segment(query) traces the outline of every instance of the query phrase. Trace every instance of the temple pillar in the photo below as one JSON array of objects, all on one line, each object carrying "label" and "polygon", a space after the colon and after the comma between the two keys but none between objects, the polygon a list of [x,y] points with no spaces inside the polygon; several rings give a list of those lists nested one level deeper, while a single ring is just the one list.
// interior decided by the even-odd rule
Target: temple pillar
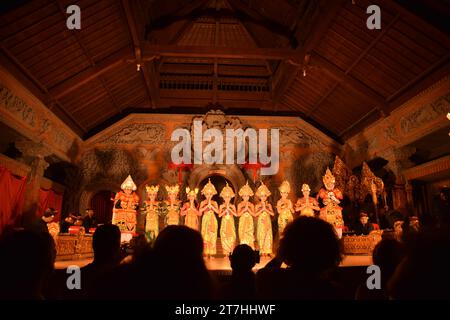
[{"label": "temple pillar", "polygon": [[39,206],[39,192],[44,173],[49,165],[45,158],[45,157],[53,153],[49,149],[41,144],[26,140],[20,140],[16,142],[16,146],[22,153],[22,157],[20,160],[30,166],[31,170],[27,177],[27,182],[23,210],[23,224],[26,226],[30,224],[35,219]]},{"label": "temple pillar", "polygon": [[387,167],[394,173],[395,177],[395,183],[392,190],[393,209],[403,211],[408,208],[412,208],[412,188],[403,175],[403,170],[414,165],[408,158],[416,152],[416,148],[406,147],[402,147],[400,148],[391,148],[383,153],[382,157],[389,161]]}]

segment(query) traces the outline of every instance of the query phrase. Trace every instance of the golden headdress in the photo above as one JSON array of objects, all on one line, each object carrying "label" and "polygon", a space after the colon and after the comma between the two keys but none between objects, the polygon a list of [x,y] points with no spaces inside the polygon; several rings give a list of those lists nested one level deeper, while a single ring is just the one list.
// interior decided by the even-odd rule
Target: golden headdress
[{"label": "golden headdress", "polygon": [[254,194],[252,189],[251,188],[248,184],[248,180],[244,186],[240,188],[239,193],[240,196],[242,197],[247,196],[251,197]]},{"label": "golden headdress", "polygon": [[258,188],[255,194],[256,194],[256,196],[260,198],[261,196],[265,196],[267,197],[271,195],[271,193],[270,191],[267,187],[262,181],[261,184]]},{"label": "golden headdress", "polygon": [[323,180],[324,184],[328,184],[333,183],[334,185],[335,181],[335,178],[333,174],[331,172],[329,168],[328,167],[324,176],[323,175]]},{"label": "golden headdress", "polygon": [[221,197],[224,198],[228,197],[232,198],[236,195],[235,194],[233,190],[228,184],[226,181],[226,185],[222,190],[220,194]]},{"label": "golden headdress", "polygon": [[201,192],[204,195],[213,195],[217,194],[216,188],[214,187],[209,178],[208,182],[203,188]]},{"label": "golden headdress", "polygon": [[302,187],[301,191],[304,192],[305,191],[309,191],[310,193],[311,190],[308,184],[303,184]]},{"label": "golden headdress", "polygon": [[199,188],[191,189],[188,187],[186,187],[185,192],[186,190],[186,195],[189,196],[195,196],[197,195],[199,190],[197,189]]},{"label": "golden headdress", "polygon": [[146,189],[147,195],[154,194],[156,195],[158,193],[159,189],[159,185],[155,185],[154,187],[154,185],[150,186],[146,185],[145,187]]},{"label": "golden headdress", "polygon": [[121,189],[123,190],[130,189],[134,191],[137,189],[137,188],[131,176],[132,175],[128,175],[128,176],[123,182],[121,185]]},{"label": "golden headdress", "polygon": [[167,186],[167,184],[165,188],[169,195],[172,194],[173,194],[177,195],[179,191],[179,186],[180,185],[176,184],[172,186]]},{"label": "golden headdress", "polygon": [[288,181],[286,180],[284,180],[280,186],[279,189],[280,193],[289,193],[291,189],[290,190],[290,185]]}]

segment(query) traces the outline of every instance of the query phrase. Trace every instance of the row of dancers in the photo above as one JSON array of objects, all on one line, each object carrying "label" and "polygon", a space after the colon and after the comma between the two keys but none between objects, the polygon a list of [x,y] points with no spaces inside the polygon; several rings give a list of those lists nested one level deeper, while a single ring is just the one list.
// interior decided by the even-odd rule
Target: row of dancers
[{"label": "row of dancers", "polygon": [[[146,186],[148,199],[142,206],[146,213],[146,225],[145,230],[149,239],[153,239],[157,236],[159,229],[159,218],[161,210],[165,210],[165,219],[166,225],[178,225],[184,216],[184,225],[201,232],[205,246],[204,251],[207,256],[215,255],[217,239],[219,234],[223,252],[226,255],[230,254],[237,242],[248,245],[253,248],[255,247],[255,239],[261,255],[272,255],[273,244],[272,217],[276,215],[271,205],[267,200],[271,193],[267,186],[263,183],[258,187],[255,193],[247,183],[239,190],[239,195],[242,199],[236,207],[232,202],[235,194],[232,188],[227,183],[220,193],[223,203],[219,205],[211,198],[218,193],[214,185],[209,181],[200,192],[205,198],[198,207],[195,203],[199,190],[186,188],[187,202],[180,207],[177,198],[179,191],[178,185],[166,187],[168,195],[168,201],[162,204],[156,200],[159,186]],[[304,184],[302,188],[303,195],[294,206],[288,197],[290,192],[289,182],[284,181],[279,188],[281,196],[277,203],[278,223],[278,231],[280,235],[288,223],[292,221],[294,212],[299,211],[300,215],[315,216],[320,207],[316,199],[309,196],[310,192],[309,186]],[[259,203],[254,204],[249,200],[254,194],[259,199]],[[235,217],[239,219],[237,231],[235,227]],[[220,230],[219,230],[217,217],[221,219]],[[256,234],[254,223],[256,219]]]}]

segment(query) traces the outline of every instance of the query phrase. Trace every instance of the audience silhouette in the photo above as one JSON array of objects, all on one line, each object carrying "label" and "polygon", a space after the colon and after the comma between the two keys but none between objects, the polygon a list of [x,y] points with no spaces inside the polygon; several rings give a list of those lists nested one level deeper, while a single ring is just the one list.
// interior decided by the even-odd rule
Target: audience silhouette
[{"label": "audience silhouette", "polygon": [[372,255],[373,264],[379,266],[381,273],[381,289],[373,290],[375,289],[369,290],[367,287],[366,281],[359,286],[356,293],[356,300],[385,300],[389,298],[387,291],[387,284],[404,256],[404,248],[402,244],[395,239],[389,238],[384,238],[374,248]]},{"label": "audience silhouette", "polygon": [[48,232],[39,232],[23,230],[13,230],[3,234],[0,240],[0,299],[20,299],[35,300],[44,299],[43,293],[49,277],[53,269],[56,255],[55,247],[53,239]]},{"label": "audience silhouette", "polygon": [[[277,256],[257,273],[257,290],[259,298],[282,299],[338,299],[342,297],[339,287],[328,278],[328,274],[338,267],[341,260],[341,249],[339,240],[332,225],[320,219],[309,217],[299,217],[286,227],[280,242]],[[283,262],[289,267],[285,269],[281,268]]]},{"label": "audience silhouette", "polygon": [[256,295],[256,290],[255,275],[252,270],[256,263],[255,251],[249,246],[245,244],[242,244],[235,247],[232,254],[230,256],[230,260],[232,271],[231,279],[222,288],[220,295],[221,298],[226,299],[254,299]]},{"label": "audience silhouette", "polygon": [[[246,300],[258,298],[292,300],[342,299],[348,296],[333,280],[342,259],[340,242],[331,224],[317,218],[299,217],[286,227],[280,241],[277,255],[255,275],[252,270],[256,263],[255,252],[247,245],[238,245],[230,256],[232,275],[216,293],[217,283],[207,270],[203,257],[203,241],[200,232],[184,226],[169,226],[162,230],[152,245],[146,242],[145,237],[135,238],[128,252],[128,259],[121,259],[120,231],[117,226],[108,224],[97,227],[93,237],[94,261],[81,269],[81,290],[68,290],[66,286],[67,273],[60,269],[58,281],[50,281],[58,273],[53,270],[56,252],[53,240],[49,233],[30,230],[6,228],[0,239],[0,299],[42,299],[46,298],[79,299],[104,299],[199,300],[219,298],[223,299]],[[368,290],[362,277],[353,283],[361,283],[354,296],[359,300],[382,299],[441,299],[450,297],[450,276],[447,271],[449,263],[445,253],[450,252],[450,230],[448,226],[424,228],[411,233],[401,242],[386,236],[373,250],[373,263],[381,268],[381,290]],[[354,295],[355,289],[340,279],[346,286]]]},{"label": "audience silhouette", "polygon": [[450,281],[448,252],[450,252],[450,228],[447,226],[444,227],[431,229],[424,229],[410,236],[407,242],[405,242],[406,249],[406,253],[405,257],[398,266],[388,284],[389,296],[393,299],[411,299],[415,300],[420,299],[449,299],[450,295]]}]

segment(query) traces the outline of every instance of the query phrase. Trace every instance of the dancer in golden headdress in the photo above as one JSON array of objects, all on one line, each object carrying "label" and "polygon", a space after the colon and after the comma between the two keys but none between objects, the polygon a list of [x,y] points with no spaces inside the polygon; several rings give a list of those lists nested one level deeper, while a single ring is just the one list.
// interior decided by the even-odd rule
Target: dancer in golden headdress
[{"label": "dancer in golden headdress", "polygon": [[342,236],[342,229],[344,225],[342,215],[342,209],[339,205],[341,199],[343,199],[343,196],[341,192],[338,188],[335,188],[335,178],[328,167],[326,173],[323,177],[324,188],[321,188],[317,196],[321,199],[324,206],[320,210],[320,217],[334,226],[337,234],[340,239]]},{"label": "dancer in golden headdress", "polygon": [[259,246],[260,254],[264,256],[265,255],[272,255],[272,250],[273,238],[272,229],[271,216],[275,216],[271,204],[267,200],[271,193],[265,184],[262,181],[261,184],[258,188],[255,194],[261,201],[255,207],[255,214],[258,218],[257,225],[257,239]]},{"label": "dancer in golden headdress", "polygon": [[147,200],[143,202],[142,209],[146,215],[145,232],[146,236],[149,241],[154,241],[159,233],[159,214],[158,209],[159,203],[156,199],[159,189],[158,185],[154,186],[150,186],[146,185],[145,188],[146,188]]},{"label": "dancer in golden headdress", "polygon": [[169,200],[167,202],[166,200],[167,208],[167,213],[165,219],[167,227],[169,225],[178,225],[179,223],[180,202],[178,199],[179,187],[176,183],[176,185],[170,186],[166,186],[166,188],[168,195]]},{"label": "dancer in golden headdress", "polygon": [[220,231],[220,237],[223,251],[226,256],[232,253],[235,245],[236,239],[236,232],[235,227],[234,216],[237,216],[237,213],[235,205],[230,203],[231,200],[235,195],[232,188],[227,183],[225,187],[221,190],[220,196],[224,199],[224,203],[220,205],[219,210],[219,217],[222,217]]},{"label": "dancer in golden headdress", "polygon": [[279,189],[281,195],[281,199],[277,201],[278,221],[278,225],[279,235],[281,236],[283,231],[287,224],[293,221],[293,217],[292,213],[294,212],[293,205],[290,199],[287,198],[290,192],[290,186],[289,182],[285,180],[280,186]]},{"label": "dancer in golden headdress", "polygon": [[137,188],[133,180],[129,174],[128,176],[124,181],[121,186],[122,191],[119,191],[116,195],[114,201],[112,223],[118,226],[122,232],[136,232],[136,211],[138,207],[139,199],[138,195],[134,192]]},{"label": "dancer in golden headdress", "polygon": [[304,216],[315,217],[315,211],[320,211],[319,203],[318,202],[315,198],[311,197],[310,196],[310,188],[308,184],[304,184],[303,183],[302,188],[303,197],[298,199],[298,200],[296,204],[296,209],[297,213],[299,210],[300,214],[300,215]]},{"label": "dancer in golden headdress", "polygon": [[238,204],[237,213],[239,220],[238,232],[240,244],[245,244],[249,245],[254,250],[254,223],[253,218],[255,213],[254,205],[249,201],[250,197],[254,194],[247,181],[247,183],[239,190],[239,194],[243,200]]},{"label": "dancer in golden headdress", "polygon": [[208,182],[203,188],[201,192],[205,197],[206,199],[201,202],[200,207],[200,213],[203,214],[202,223],[201,233],[203,237],[204,245],[204,253],[209,259],[211,256],[216,254],[216,248],[218,223],[215,214],[219,214],[219,208],[217,202],[212,200],[213,195],[217,194],[217,191],[209,179]]},{"label": "dancer in golden headdress", "polygon": [[185,217],[184,225],[185,225],[195,230],[199,231],[199,218],[201,214],[197,207],[195,203],[195,199],[198,193],[198,188],[192,189],[188,188],[187,186],[186,191],[187,197],[189,201],[184,204],[181,210],[180,215]]}]

